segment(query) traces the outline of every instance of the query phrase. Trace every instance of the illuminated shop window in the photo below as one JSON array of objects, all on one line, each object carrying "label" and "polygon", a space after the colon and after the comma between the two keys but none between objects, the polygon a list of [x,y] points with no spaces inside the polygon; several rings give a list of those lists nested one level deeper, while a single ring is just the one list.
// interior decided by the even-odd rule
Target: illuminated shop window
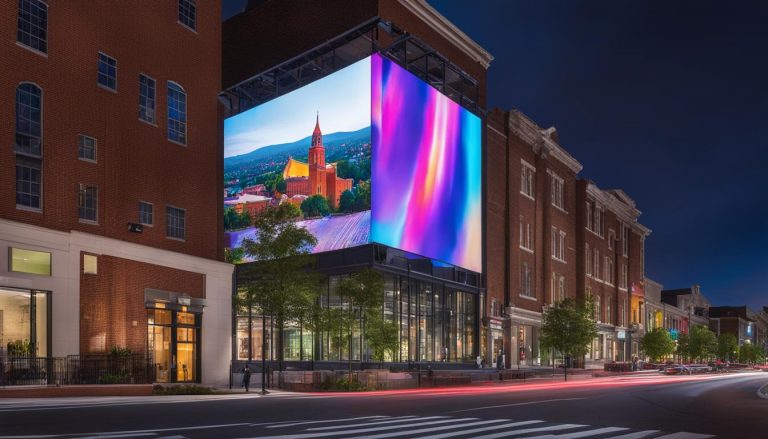
[{"label": "illuminated shop window", "polygon": [[85,254],[83,257],[83,274],[98,274],[98,256]]},{"label": "illuminated shop window", "polygon": [[9,248],[10,258],[9,271],[14,272],[51,276],[51,253],[47,252],[36,251],[17,248]]}]

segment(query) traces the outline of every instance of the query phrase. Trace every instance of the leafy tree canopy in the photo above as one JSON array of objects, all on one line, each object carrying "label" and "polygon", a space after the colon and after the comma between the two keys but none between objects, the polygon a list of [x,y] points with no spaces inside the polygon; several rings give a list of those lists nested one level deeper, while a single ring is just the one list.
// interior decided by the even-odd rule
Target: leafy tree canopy
[{"label": "leafy tree canopy", "polygon": [[301,204],[301,210],[304,214],[305,217],[312,217],[325,216],[330,214],[330,208],[327,199],[323,196],[318,194],[311,196],[304,200]]},{"label": "leafy tree canopy", "polygon": [[650,357],[652,361],[658,361],[665,357],[674,353],[675,351],[675,345],[668,331],[662,328],[657,328],[645,334],[640,342],[641,349]]},{"label": "leafy tree canopy", "polygon": [[592,341],[597,335],[597,329],[593,317],[593,311],[591,301],[583,303],[578,303],[572,298],[567,298],[548,309],[544,314],[540,341],[542,348],[547,349],[553,348],[564,355],[574,357],[584,355],[587,351]]}]

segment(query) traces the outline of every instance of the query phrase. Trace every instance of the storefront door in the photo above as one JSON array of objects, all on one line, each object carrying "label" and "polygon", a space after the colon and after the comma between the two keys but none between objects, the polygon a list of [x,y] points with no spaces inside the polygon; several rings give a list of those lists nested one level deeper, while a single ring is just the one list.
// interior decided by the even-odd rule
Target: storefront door
[{"label": "storefront door", "polygon": [[164,309],[148,309],[148,352],[155,366],[156,382],[199,382],[199,348],[200,314]]}]

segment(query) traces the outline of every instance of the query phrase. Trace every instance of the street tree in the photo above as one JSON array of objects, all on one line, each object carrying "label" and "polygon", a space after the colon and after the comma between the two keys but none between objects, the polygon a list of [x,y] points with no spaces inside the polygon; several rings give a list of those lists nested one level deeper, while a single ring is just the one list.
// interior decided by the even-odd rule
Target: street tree
[{"label": "street tree", "polygon": [[385,361],[388,354],[390,359],[393,359],[400,345],[398,326],[396,322],[386,320],[379,314],[375,314],[366,318],[366,326],[365,335],[368,346],[372,352],[372,359],[380,363]]},{"label": "street tree", "polygon": [[738,339],[732,334],[722,333],[717,339],[717,356],[720,360],[728,362],[735,361],[738,357],[739,352]]},{"label": "street tree", "polygon": [[662,328],[657,328],[645,334],[641,340],[640,345],[642,350],[650,357],[651,361],[657,362],[675,352],[675,344],[668,331]]},{"label": "street tree", "polygon": [[258,307],[264,316],[270,316],[274,324],[277,342],[276,351],[280,370],[282,370],[284,352],[283,345],[283,335],[286,323],[307,321],[312,318],[315,304],[319,294],[321,277],[311,269],[316,260],[310,253],[317,241],[315,237],[306,229],[297,225],[296,220],[301,216],[299,210],[291,203],[284,203],[278,206],[267,208],[256,217],[254,224],[257,230],[257,238],[253,240],[248,239],[243,242],[244,253],[257,262],[241,266],[239,275],[246,280],[235,301],[236,306],[248,309]]},{"label": "street tree", "polygon": [[690,338],[689,334],[685,333],[678,333],[677,338],[677,344],[676,353],[679,358],[680,362],[687,362],[691,356],[690,349]]},{"label": "street tree", "polygon": [[[577,357],[585,355],[592,341],[597,335],[597,328],[593,316],[593,308],[591,300],[579,303],[574,298],[567,298],[544,311],[540,342],[542,349],[553,349],[566,357]],[[564,367],[567,381],[567,361]]]},{"label": "street tree", "polygon": [[750,343],[746,343],[740,347],[738,356],[739,362],[744,363],[757,364],[765,362],[765,354],[764,349],[760,346]]},{"label": "street tree", "polygon": [[347,213],[352,212],[354,208],[355,198],[355,194],[350,190],[344,190],[340,196],[339,205],[339,211]]},{"label": "street tree", "polygon": [[695,325],[690,329],[689,338],[689,356],[692,361],[698,360],[699,362],[707,360],[717,353],[717,338],[714,332],[703,326]]}]

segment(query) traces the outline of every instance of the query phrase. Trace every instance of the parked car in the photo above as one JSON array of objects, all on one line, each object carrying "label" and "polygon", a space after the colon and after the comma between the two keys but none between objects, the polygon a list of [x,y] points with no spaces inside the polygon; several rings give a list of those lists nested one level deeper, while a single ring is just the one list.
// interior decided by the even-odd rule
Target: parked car
[{"label": "parked car", "polygon": [[674,375],[691,374],[690,370],[686,366],[677,364],[673,364],[663,367],[663,373],[670,375]]}]

